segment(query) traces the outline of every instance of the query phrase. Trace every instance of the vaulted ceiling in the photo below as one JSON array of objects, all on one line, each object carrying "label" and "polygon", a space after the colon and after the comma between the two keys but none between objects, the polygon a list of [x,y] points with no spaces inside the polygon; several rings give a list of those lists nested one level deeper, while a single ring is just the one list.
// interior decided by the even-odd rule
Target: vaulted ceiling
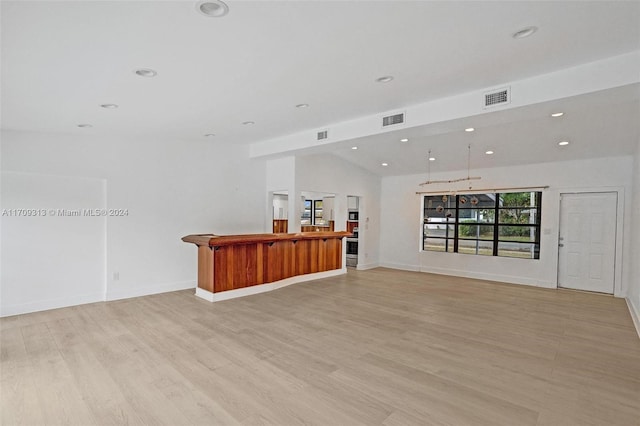
[{"label": "vaulted ceiling", "polygon": [[[252,144],[363,117],[524,79],[640,50],[640,1],[555,2],[309,1],[229,1],[229,15],[215,19],[196,12],[196,1],[2,1],[2,129],[176,139],[176,144],[205,138],[213,144]],[[427,149],[437,157],[433,167],[465,167],[467,144],[472,143],[477,167],[632,153],[638,137],[638,85],[633,85],[535,105],[499,111],[465,120],[461,118],[429,126],[341,141],[323,149],[380,175],[424,171]],[[539,30],[528,38],[516,39],[512,34],[531,25]],[[568,113],[559,121],[549,121],[548,113],[562,107]],[[565,135],[576,142],[559,152],[557,138]],[[150,68],[158,73],[153,78],[137,76],[135,69]],[[452,129],[470,126],[482,131],[463,136]],[[388,83],[375,82],[382,76],[394,76]],[[403,145],[397,144],[400,137],[412,139]],[[491,148],[496,153],[489,158],[483,153]],[[103,104],[116,104],[118,108],[102,108]],[[533,149],[547,143],[548,149]],[[383,160],[391,166],[380,169]]]}]

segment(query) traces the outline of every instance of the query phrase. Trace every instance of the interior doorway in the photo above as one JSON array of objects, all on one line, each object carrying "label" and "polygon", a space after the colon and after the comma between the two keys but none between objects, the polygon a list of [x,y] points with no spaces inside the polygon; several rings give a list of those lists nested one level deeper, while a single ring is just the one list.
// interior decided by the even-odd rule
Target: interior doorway
[{"label": "interior doorway", "polygon": [[275,191],[271,194],[272,198],[272,233],[288,233],[288,222],[289,202],[288,191]]},{"label": "interior doorway", "polygon": [[566,193],[560,195],[560,231],[559,240],[558,287],[590,291],[610,294],[614,294],[618,195],[616,192],[604,192],[600,193]]},{"label": "interior doorway", "polygon": [[347,196],[348,214],[346,226],[346,230],[352,234],[352,236],[346,238],[346,265],[349,267],[357,267],[358,263],[359,251],[358,247],[359,243],[358,237],[359,235],[359,206],[360,202],[359,197],[355,196]]}]

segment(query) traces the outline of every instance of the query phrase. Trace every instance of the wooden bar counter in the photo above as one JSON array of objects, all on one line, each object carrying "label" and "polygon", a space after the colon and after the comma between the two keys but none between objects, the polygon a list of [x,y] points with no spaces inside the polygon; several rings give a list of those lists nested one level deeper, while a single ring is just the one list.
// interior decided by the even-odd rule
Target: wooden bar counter
[{"label": "wooden bar counter", "polygon": [[342,239],[352,233],[343,232],[306,232],[291,234],[278,233],[272,234],[254,234],[221,236],[211,234],[191,235],[181,238],[185,242],[198,245],[198,287],[195,294],[210,301],[221,300],[269,291],[290,284],[345,273],[346,269],[342,265]]}]

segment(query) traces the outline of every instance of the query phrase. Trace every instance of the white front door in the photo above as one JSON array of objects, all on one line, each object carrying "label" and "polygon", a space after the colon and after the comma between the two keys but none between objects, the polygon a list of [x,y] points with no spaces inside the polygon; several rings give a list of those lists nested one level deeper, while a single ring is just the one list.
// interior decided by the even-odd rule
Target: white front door
[{"label": "white front door", "polygon": [[561,194],[560,211],[559,267],[558,282],[559,287],[591,291],[612,294],[614,290],[617,204],[617,193],[613,192],[593,193]]}]

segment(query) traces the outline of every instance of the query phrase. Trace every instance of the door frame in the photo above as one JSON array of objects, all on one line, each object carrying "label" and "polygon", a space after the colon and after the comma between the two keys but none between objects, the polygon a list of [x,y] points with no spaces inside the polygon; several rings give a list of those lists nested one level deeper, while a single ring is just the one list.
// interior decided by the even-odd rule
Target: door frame
[{"label": "door frame", "polygon": [[625,203],[624,200],[624,187],[589,187],[585,188],[575,187],[563,187],[558,189],[557,197],[558,209],[557,221],[558,227],[556,238],[556,288],[563,289],[559,284],[560,267],[559,256],[560,254],[558,245],[560,236],[561,210],[561,195],[566,194],[608,193],[617,193],[616,235],[616,239],[614,257],[614,284],[613,297],[625,297],[622,287],[622,277],[623,259]]}]

